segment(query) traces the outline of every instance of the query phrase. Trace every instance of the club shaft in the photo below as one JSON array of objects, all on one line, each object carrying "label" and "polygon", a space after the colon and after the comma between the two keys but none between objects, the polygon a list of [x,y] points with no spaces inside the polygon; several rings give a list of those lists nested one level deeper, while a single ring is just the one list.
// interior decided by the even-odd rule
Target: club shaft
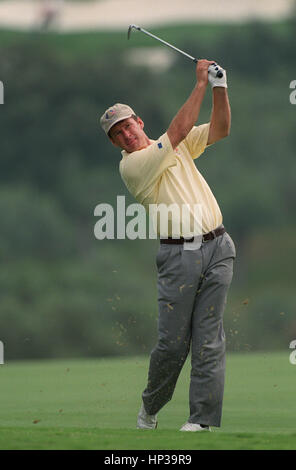
[{"label": "club shaft", "polygon": [[[138,31],[142,32],[167,46],[176,51],[180,53],[184,56],[188,58],[197,64],[198,60],[192,56],[180,49],[165,41],[157,36],[142,28],[137,25],[133,24],[132,23],[129,27],[128,32],[128,40],[130,37],[130,35],[133,28],[138,30]],[[215,70],[217,71],[216,76],[216,77],[221,78],[223,77],[223,72],[221,68],[222,67],[217,66],[217,64],[213,62],[212,65],[215,65]]]},{"label": "club shaft", "polygon": [[167,42],[149,32],[142,28],[138,27],[137,28],[138,30],[157,40],[161,42],[172,49],[178,52],[187,57],[196,63],[197,63],[197,59],[183,51]]}]

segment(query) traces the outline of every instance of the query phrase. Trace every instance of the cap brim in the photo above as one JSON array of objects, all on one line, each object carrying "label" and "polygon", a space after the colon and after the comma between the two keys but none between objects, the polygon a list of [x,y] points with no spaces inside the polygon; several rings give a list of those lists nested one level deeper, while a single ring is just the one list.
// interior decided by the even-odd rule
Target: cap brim
[{"label": "cap brim", "polygon": [[127,116],[123,117],[122,116],[112,123],[108,129],[106,131],[107,136],[114,125],[118,124],[117,123],[129,118],[133,116],[133,114],[128,114]]}]

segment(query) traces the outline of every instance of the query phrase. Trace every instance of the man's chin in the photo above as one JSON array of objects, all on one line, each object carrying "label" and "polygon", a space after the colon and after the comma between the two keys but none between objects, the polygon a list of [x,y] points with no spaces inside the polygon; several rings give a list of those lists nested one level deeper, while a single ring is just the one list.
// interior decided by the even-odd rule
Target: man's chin
[{"label": "man's chin", "polygon": [[135,141],[125,147],[124,150],[128,153],[130,153],[141,150],[147,147],[150,143],[144,142],[137,139]]},{"label": "man's chin", "polygon": [[135,151],[140,150],[141,147],[140,147],[138,142],[136,141],[127,146],[125,150],[129,153],[131,153]]}]

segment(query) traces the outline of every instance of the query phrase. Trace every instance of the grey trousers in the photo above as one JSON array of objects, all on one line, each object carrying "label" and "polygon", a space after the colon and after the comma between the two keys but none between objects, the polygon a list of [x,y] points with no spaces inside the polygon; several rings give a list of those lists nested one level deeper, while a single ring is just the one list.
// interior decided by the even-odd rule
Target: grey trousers
[{"label": "grey trousers", "polygon": [[178,377],[191,347],[191,375],[189,397],[190,411],[189,422],[220,427],[221,422],[225,369],[225,336],[223,326],[223,315],[226,303],[228,289],[231,283],[233,272],[233,261],[236,255],[234,243],[226,231],[223,235],[213,240],[202,243],[199,249],[192,251],[185,250],[183,245],[161,244],[156,259],[158,271],[158,302],[159,308],[158,331],[158,343],[151,353],[147,386],[142,395],[144,405],[148,414],[155,414],[172,398]]}]

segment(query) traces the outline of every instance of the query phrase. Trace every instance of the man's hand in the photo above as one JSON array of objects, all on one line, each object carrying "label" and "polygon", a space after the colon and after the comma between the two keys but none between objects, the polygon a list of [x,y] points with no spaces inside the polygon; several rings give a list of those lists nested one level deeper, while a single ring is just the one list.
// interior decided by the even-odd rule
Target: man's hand
[{"label": "man's hand", "polygon": [[213,64],[213,61],[211,61],[204,59],[199,59],[197,63],[196,69],[196,73],[197,83],[207,85],[208,81],[208,75],[209,75],[208,71],[211,64]]},{"label": "man's hand", "polygon": [[[211,64],[208,69],[208,79],[212,87],[212,88],[217,87],[222,87],[227,88],[227,82],[226,71],[220,67],[220,66],[215,63],[216,64]],[[223,76],[221,78],[217,77],[217,70],[221,70],[223,72]]]}]

